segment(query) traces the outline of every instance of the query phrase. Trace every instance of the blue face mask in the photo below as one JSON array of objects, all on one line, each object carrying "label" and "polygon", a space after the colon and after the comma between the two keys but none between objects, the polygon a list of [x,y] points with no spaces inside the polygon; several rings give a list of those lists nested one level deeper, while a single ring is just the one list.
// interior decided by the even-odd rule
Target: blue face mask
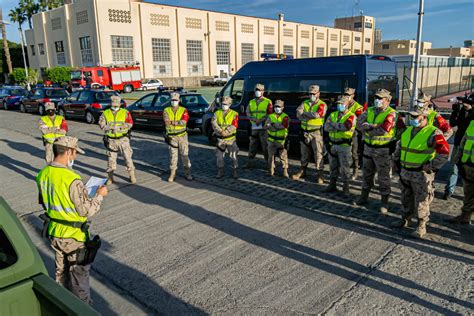
[{"label": "blue face mask", "polygon": [[379,108],[383,106],[383,100],[379,99],[374,99],[374,106],[378,108]]},{"label": "blue face mask", "polygon": [[410,125],[414,127],[418,127],[420,125],[420,121],[416,119],[410,119],[409,122]]},{"label": "blue face mask", "polygon": [[337,109],[340,113],[341,112],[345,111],[346,108],[344,104],[337,104]]}]

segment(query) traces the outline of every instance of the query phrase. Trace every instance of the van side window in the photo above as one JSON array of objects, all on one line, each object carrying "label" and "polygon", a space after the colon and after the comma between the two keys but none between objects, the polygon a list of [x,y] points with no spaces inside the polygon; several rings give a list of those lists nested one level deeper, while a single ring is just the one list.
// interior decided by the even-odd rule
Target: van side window
[{"label": "van side window", "polygon": [[395,75],[388,74],[382,73],[369,73],[367,76],[367,80],[368,104],[373,104],[374,96],[376,89],[382,88],[387,90],[392,94],[391,104],[393,107],[396,103],[397,89],[397,79]]},{"label": "van side window", "polygon": [[103,75],[103,70],[97,70],[97,76],[102,77]]},{"label": "van side window", "polygon": [[240,104],[241,101],[243,96],[244,84],[244,79],[235,79],[231,84],[227,86],[223,92],[222,96],[229,96],[231,97],[233,101],[233,105]]},{"label": "van side window", "polygon": [[11,266],[17,262],[18,258],[18,257],[11,243],[8,239],[6,235],[3,230],[0,230],[0,270],[7,268]]}]

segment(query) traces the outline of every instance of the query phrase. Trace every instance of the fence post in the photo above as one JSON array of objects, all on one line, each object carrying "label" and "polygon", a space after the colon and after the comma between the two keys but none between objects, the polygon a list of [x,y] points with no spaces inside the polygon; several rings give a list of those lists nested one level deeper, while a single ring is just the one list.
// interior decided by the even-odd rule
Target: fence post
[{"label": "fence post", "polygon": [[404,65],[403,70],[402,83],[401,100],[400,105],[402,106],[404,101],[404,97],[405,81],[405,77],[406,65]]},{"label": "fence post", "polygon": [[424,66],[422,62],[420,65],[422,71],[421,78],[420,86],[419,90],[423,91],[423,84],[424,74],[425,64]]},{"label": "fence post", "polygon": [[451,76],[451,66],[449,64],[449,58],[447,62],[448,70],[448,89],[447,94],[450,94],[450,90]]},{"label": "fence post", "polygon": [[435,99],[438,95],[438,89],[439,79],[440,65],[438,65],[437,74],[436,84],[435,89]]},{"label": "fence post", "polygon": [[463,62],[461,59],[461,65],[460,78],[458,91],[461,91],[461,86],[463,75],[462,77],[463,73]]}]

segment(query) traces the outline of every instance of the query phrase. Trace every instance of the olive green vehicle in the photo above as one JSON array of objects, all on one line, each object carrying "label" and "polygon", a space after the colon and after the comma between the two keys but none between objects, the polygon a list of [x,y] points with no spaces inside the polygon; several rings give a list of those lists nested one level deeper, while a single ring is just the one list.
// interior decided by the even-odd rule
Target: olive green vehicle
[{"label": "olive green vehicle", "polygon": [[4,199],[0,197],[0,315],[99,315],[99,313],[76,297],[49,277],[45,266],[38,252],[21,223]]}]

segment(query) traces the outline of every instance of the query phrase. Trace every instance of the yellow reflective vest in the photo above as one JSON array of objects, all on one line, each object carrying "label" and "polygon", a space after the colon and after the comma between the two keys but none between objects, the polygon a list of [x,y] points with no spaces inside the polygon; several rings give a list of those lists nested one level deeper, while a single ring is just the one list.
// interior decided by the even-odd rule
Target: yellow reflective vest
[{"label": "yellow reflective vest", "polygon": [[110,127],[116,127],[122,129],[123,129],[127,128],[127,130],[126,131],[116,132],[115,133],[111,130],[106,131],[106,136],[116,139],[116,138],[120,138],[124,136],[128,133],[128,128],[127,126],[125,122],[128,114],[128,110],[122,108],[115,112],[110,109],[105,110],[103,113],[107,123]]},{"label": "yellow reflective vest", "polygon": [[[53,120],[47,115],[46,116],[42,116],[41,119],[48,128],[60,128],[63,120],[64,119],[62,116],[56,115]],[[57,132],[58,133],[53,133],[43,134],[43,136],[42,136],[45,141],[49,143],[53,143],[56,139],[60,137],[65,136],[65,134]]]},{"label": "yellow reflective vest", "polygon": [[263,100],[261,101],[257,104],[257,99],[252,99],[249,103],[249,107],[250,119],[257,120],[259,120],[263,118],[267,115],[267,111],[268,107],[271,102],[271,100],[267,98],[263,97]]},{"label": "yellow reflective vest", "polygon": [[49,165],[40,171],[36,178],[38,188],[48,215],[51,219],[48,229],[49,236],[60,238],[71,238],[81,242],[85,242],[87,236],[81,229],[62,224],[53,220],[81,223],[87,222],[87,218],[79,215],[76,210],[75,206],[70,197],[70,185],[76,180],[82,179],[78,174],[67,168],[62,168]]},{"label": "yellow reflective vest", "polygon": [[[276,130],[274,131],[268,130],[268,141],[273,142],[277,142],[283,144],[284,144],[286,139],[288,135],[288,128],[283,128],[285,129]],[[269,115],[269,120],[273,123],[277,123],[282,124],[283,121],[288,115],[284,113],[279,114],[273,113]]]},{"label": "yellow reflective vest", "polygon": [[430,111],[427,117],[428,125],[434,125],[435,119],[437,116],[437,112],[433,110],[430,110]]},{"label": "yellow reflective vest", "polygon": [[[232,126],[232,123],[237,115],[239,114],[235,111],[229,109],[225,115],[222,109],[220,109],[216,111],[214,115],[215,115],[217,124],[223,129],[228,128],[226,127]],[[236,132],[235,132],[231,135],[226,137],[222,137],[218,136],[218,138],[226,140],[234,140],[236,137]]]},{"label": "yellow reflective vest", "polygon": [[[365,132],[364,139],[365,143],[370,146],[375,147],[387,147],[395,138],[396,132],[395,125],[391,130],[391,131],[381,136],[372,136],[367,132]],[[397,112],[393,109],[389,105],[386,110],[381,112],[375,117],[375,111],[374,107],[368,108],[367,113],[367,123],[372,124],[382,124],[385,120],[388,115],[392,113]],[[395,116],[394,122],[396,122],[396,118]]]},{"label": "yellow reflective vest", "polygon": [[[335,131],[329,132],[329,137],[331,146],[333,144],[345,146],[351,146],[352,140],[356,125],[354,120],[351,130],[343,131]],[[356,115],[348,110],[344,115],[339,118],[339,111],[336,111],[330,114],[331,122],[340,123],[344,123],[351,117]]]},{"label": "yellow reflective vest", "polygon": [[354,114],[356,113],[356,111],[363,108],[363,106],[356,101],[354,99],[354,102],[351,107],[350,106],[348,110]]},{"label": "yellow reflective vest", "polygon": [[[302,121],[301,119],[301,127],[304,131],[308,132],[312,132],[321,129],[321,128],[324,123],[324,118],[322,117],[323,118],[318,118],[307,120],[303,119]],[[311,100],[305,100],[304,103],[304,112],[317,112],[318,110],[321,105],[326,105],[325,102],[320,99],[315,103],[316,104],[311,105]]]},{"label": "yellow reflective vest", "polygon": [[464,144],[461,161],[463,164],[474,165],[474,121],[473,119],[468,127],[465,134],[466,140],[465,144]]},{"label": "yellow reflective vest", "polygon": [[408,127],[403,133],[401,137],[401,153],[400,160],[401,166],[407,169],[419,169],[426,163],[432,160],[436,157],[436,152],[434,148],[428,146],[429,139],[437,129],[435,126],[427,125],[415,134],[417,135],[412,135],[413,126]]},{"label": "yellow reflective vest", "polygon": [[[172,108],[173,107],[169,107],[165,108],[164,112],[167,114],[169,119],[173,122],[181,121],[182,117],[186,110],[183,106],[179,106],[175,113]],[[177,137],[185,135],[187,131],[186,125],[170,125],[166,127],[166,131],[167,135],[172,137],[175,136]]]}]

